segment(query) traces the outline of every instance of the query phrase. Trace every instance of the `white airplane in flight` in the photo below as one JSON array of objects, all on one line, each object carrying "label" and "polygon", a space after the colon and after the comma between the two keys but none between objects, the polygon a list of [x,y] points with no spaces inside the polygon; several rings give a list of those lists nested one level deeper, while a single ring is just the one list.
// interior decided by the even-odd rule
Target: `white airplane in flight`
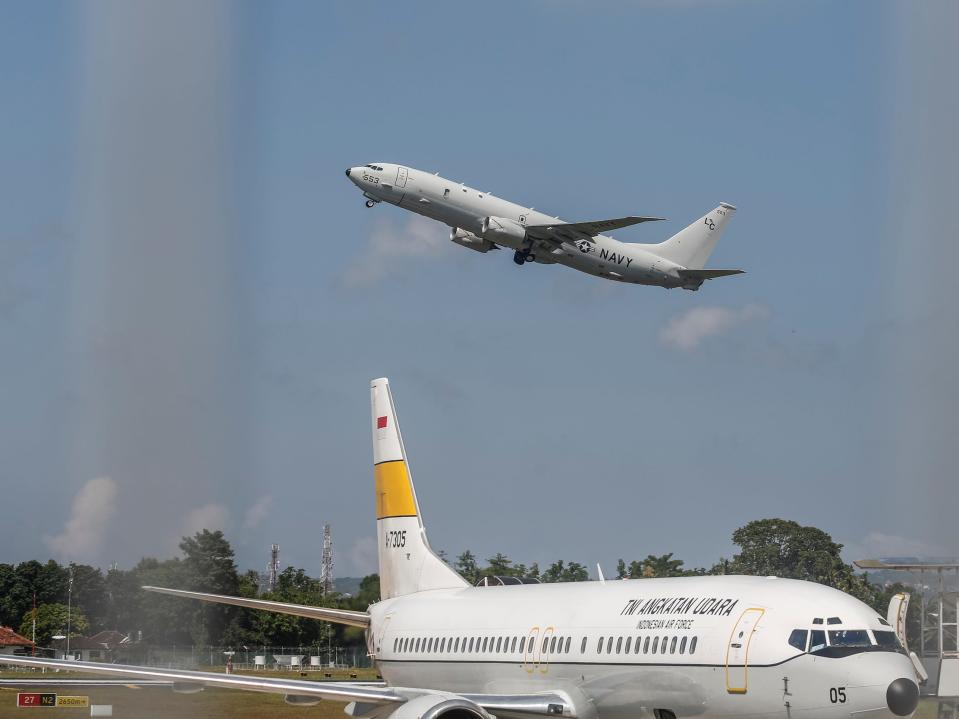
[{"label": "white airplane in flight", "polygon": [[[174,683],[175,691],[191,692],[209,686],[285,694],[289,703],[308,705],[323,699],[350,702],[345,712],[356,719],[467,719],[561,717],[572,719],[782,718],[905,717],[916,711],[919,693],[914,669],[890,624],[867,605],[837,590],[808,582],[771,577],[711,576],[530,585],[513,578],[473,588],[430,548],[410,474],[388,379],[372,381],[372,430],[381,600],[362,612],[148,587],[162,593],[364,627],[370,653],[385,682],[379,685],[282,679],[0,655],[0,663],[47,667]],[[533,525],[543,519],[532,513]]]},{"label": "white airplane in flight", "polygon": [[664,218],[632,216],[588,222],[569,223],[433,174],[389,163],[374,163],[347,169],[345,175],[362,190],[370,208],[381,202],[387,202],[451,226],[450,239],[455,243],[482,253],[505,246],[514,250],[514,262],[521,266],[528,262],[557,263],[594,275],[621,282],[698,290],[705,280],[742,273],[741,269],[706,269],[705,265],[726,225],[736,211],[734,206],[724,203],[660,244],[623,243],[601,233]]}]

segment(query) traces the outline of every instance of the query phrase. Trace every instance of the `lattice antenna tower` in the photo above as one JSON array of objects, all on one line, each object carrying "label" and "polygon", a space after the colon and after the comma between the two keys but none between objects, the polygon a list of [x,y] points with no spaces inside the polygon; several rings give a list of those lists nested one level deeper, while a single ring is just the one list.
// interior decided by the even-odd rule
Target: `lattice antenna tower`
[{"label": "lattice antenna tower", "polygon": [[324,535],[322,559],[322,563],[321,586],[323,594],[331,594],[334,590],[334,577],[333,573],[334,559],[331,525],[327,522],[324,526]]},{"label": "lattice antenna tower", "polygon": [[279,570],[279,544],[271,544],[271,556],[268,568],[268,586],[270,592],[274,591],[276,587]]}]

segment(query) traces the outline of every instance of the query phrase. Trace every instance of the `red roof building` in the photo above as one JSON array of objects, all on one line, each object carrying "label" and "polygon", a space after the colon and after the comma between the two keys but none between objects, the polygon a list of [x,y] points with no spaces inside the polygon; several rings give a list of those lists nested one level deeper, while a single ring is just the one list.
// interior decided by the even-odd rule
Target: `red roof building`
[{"label": "red roof building", "polygon": [[30,640],[16,633],[10,628],[0,626],[0,653],[9,654],[18,652],[22,653],[25,648],[32,648],[34,644]]}]

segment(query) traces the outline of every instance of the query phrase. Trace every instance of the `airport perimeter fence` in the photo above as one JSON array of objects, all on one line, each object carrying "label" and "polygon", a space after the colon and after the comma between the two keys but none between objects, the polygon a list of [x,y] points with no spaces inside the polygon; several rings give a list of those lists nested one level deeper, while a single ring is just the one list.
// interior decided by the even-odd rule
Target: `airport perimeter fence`
[{"label": "airport perimeter fence", "polygon": [[225,667],[231,658],[234,669],[241,670],[286,671],[320,671],[332,669],[368,668],[373,666],[364,646],[348,646],[329,649],[315,646],[264,646],[252,647],[170,646],[150,646],[145,648],[143,659],[146,665],[173,668],[206,668]]},{"label": "airport perimeter fence", "polygon": [[[233,670],[314,672],[335,673],[338,678],[350,670],[369,668],[374,666],[364,646],[343,646],[330,648],[314,646],[244,646],[239,647],[182,645],[157,646],[143,643],[99,651],[72,650],[70,654],[74,660],[149,666],[167,668],[213,670],[224,669],[232,658]],[[67,658],[64,649],[48,649],[38,652],[40,656]]]}]

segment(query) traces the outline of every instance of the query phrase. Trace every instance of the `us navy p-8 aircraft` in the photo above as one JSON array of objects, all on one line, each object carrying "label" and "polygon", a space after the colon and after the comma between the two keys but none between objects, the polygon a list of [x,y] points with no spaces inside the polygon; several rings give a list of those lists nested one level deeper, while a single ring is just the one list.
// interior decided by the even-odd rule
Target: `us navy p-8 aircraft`
[{"label": "us navy p-8 aircraft", "polygon": [[0,655],[0,663],[63,669],[173,683],[175,691],[192,692],[210,686],[283,694],[290,704],[308,705],[326,699],[349,702],[345,712],[356,719],[468,719],[561,717],[573,719],[785,718],[802,719],[905,717],[916,711],[919,695],[914,668],[890,624],[867,605],[835,589],[808,582],[771,577],[715,576],[530,585],[512,577],[473,588],[430,548],[412,480],[389,383],[385,377],[371,382],[373,454],[381,600],[362,612],[162,588],[144,587],[166,594],[364,627],[369,652],[385,681],[382,685],[324,682]]},{"label": "us navy p-8 aircraft", "polygon": [[742,273],[741,269],[706,269],[705,265],[723,231],[737,209],[731,204],[723,203],[678,233],[658,245],[620,242],[602,233],[646,222],[662,220],[657,217],[633,216],[585,222],[569,223],[433,174],[391,163],[373,163],[346,169],[346,176],[362,191],[369,209],[382,201],[450,225],[450,241],[482,253],[505,246],[514,250],[513,261],[521,266],[529,262],[560,264],[594,275],[619,282],[696,290],[707,280]]}]

